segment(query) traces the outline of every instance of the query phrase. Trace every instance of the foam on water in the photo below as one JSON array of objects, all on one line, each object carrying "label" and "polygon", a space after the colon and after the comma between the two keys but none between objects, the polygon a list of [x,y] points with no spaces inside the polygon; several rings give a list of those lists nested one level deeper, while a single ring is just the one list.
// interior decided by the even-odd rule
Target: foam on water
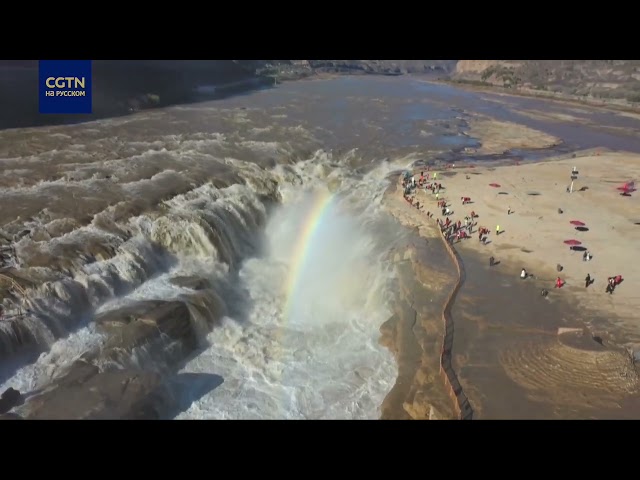
[{"label": "foam on water", "polygon": [[[235,418],[379,418],[379,406],[398,375],[391,353],[378,344],[379,327],[390,315],[386,288],[392,275],[380,258],[390,246],[389,241],[397,232],[388,232],[387,239],[373,233],[380,226],[379,203],[386,184],[385,176],[398,166],[385,165],[363,178],[351,178],[337,166],[327,168],[332,162],[331,156],[323,153],[292,170],[280,171],[282,176],[300,180],[306,187],[288,185],[281,192],[285,205],[273,214],[266,228],[267,252],[263,257],[246,260],[240,271],[241,288],[247,292],[248,314],[240,318],[225,318],[222,325],[208,335],[209,347],[185,366],[182,373],[213,373],[223,377],[223,384],[194,403],[176,418],[183,419],[214,418],[228,419]],[[328,215],[296,292],[295,307],[289,317],[284,314],[287,297],[286,285],[295,235],[305,221],[306,198],[309,190],[326,189],[329,183],[340,193],[338,207]],[[169,298],[172,286],[152,281],[145,298]],[[183,273],[194,273],[193,266],[186,267],[186,259],[181,262]]]},{"label": "foam on water", "polygon": [[[246,295],[232,311],[244,313],[227,316],[207,337],[208,347],[182,369],[182,373],[212,373],[222,376],[224,383],[201,397],[175,418],[181,419],[215,418],[220,419],[304,419],[313,418],[346,419],[374,419],[380,416],[380,405],[395,381],[397,368],[390,352],[378,344],[380,326],[391,314],[387,289],[393,273],[383,258],[399,232],[391,231],[380,213],[381,196],[387,184],[386,175],[397,167],[385,164],[364,177],[354,176],[335,164],[330,155],[319,153],[312,160],[292,168],[278,168],[275,174],[282,180],[281,195],[285,202],[271,215],[264,232],[263,255],[245,260],[239,270],[239,285],[232,286]],[[141,300],[171,300],[189,293],[189,289],[173,285],[171,278],[188,275],[218,281],[218,286],[227,280],[229,265],[221,261],[220,246],[213,248],[204,232],[190,231],[188,241],[179,242],[178,259],[168,270],[147,278],[122,296],[108,295],[96,309],[97,315]],[[32,392],[43,386],[88,349],[99,346],[105,338],[90,325],[53,344],[36,362],[17,371],[1,388],[13,387],[25,392]],[[287,281],[297,232],[304,224],[309,194],[329,187],[336,192],[336,208],[326,215],[304,270],[297,282],[295,308],[287,313]],[[166,202],[172,213],[183,214],[197,207],[215,211],[223,201],[226,229],[234,223],[246,226],[248,218],[240,208],[247,194],[246,187],[237,186],[220,191],[205,186]],[[84,269],[84,275],[98,277],[114,263],[121,277],[128,277],[126,256],[121,255]],[[155,222],[144,216],[133,219],[139,235],[126,243],[134,245],[153,235]],[[237,235],[244,229],[236,228],[226,234],[233,240],[233,250],[240,251],[246,241]],[[176,228],[184,233],[186,227],[176,222]],[[238,301],[226,295],[225,302]],[[181,237],[174,233],[173,241]]]},{"label": "foam on water", "polygon": [[[321,151],[310,160],[294,166],[278,166],[271,173],[229,158],[248,184],[219,189],[208,183],[165,201],[161,211],[129,218],[126,223],[117,225],[108,219],[113,209],[106,210],[91,224],[37,245],[26,239],[17,244],[22,254],[37,247],[43,251],[62,245],[99,241],[116,251],[114,256],[84,264],[62,280],[48,280],[34,292],[30,306],[42,315],[55,316],[55,335],[62,335],[71,316],[98,314],[143,300],[171,300],[194,292],[171,282],[174,277],[187,276],[210,279],[230,314],[206,338],[209,347],[185,366],[182,372],[213,373],[223,377],[223,384],[191,404],[176,418],[378,418],[380,405],[396,379],[397,371],[392,354],[378,344],[380,326],[391,314],[387,289],[393,273],[384,262],[385,254],[399,235],[384,221],[379,206],[389,172],[401,166],[385,164],[363,177],[340,164],[356,154],[352,152],[338,160]],[[0,388],[14,387],[27,394],[41,388],[83,353],[101,345],[105,338],[90,324],[61,338],[47,340],[50,349],[34,362],[15,371]],[[323,221],[306,266],[297,283],[293,309],[285,309],[290,296],[287,285],[296,233],[305,221],[308,195],[319,189],[335,193],[336,204]],[[279,181],[283,204],[267,218],[267,209],[257,195],[268,194],[275,178]],[[229,284],[231,270],[239,273],[235,284]],[[128,239],[119,232],[128,231]]]},{"label": "foam on water", "polygon": [[[332,169],[328,176],[340,183],[338,208],[327,213],[296,289],[295,306],[288,316],[285,306],[288,300],[287,280],[296,233],[305,221],[305,188],[286,188],[281,192],[286,203],[271,217],[266,230],[268,247],[266,256],[245,261],[239,276],[250,297],[245,300],[250,307],[246,319],[225,318],[223,325],[208,335],[209,348],[185,366],[183,373],[211,373],[224,377],[222,384],[193,403],[177,419],[305,419],[314,418],[337,419],[379,419],[379,407],[395,381],[397,370],[391,353],[378,344],[380,325],[391,316],[387,288],[393,274],[381,258],[389,247],[389,238],[377,237],[374,233],[382,227],[378,209],[385,176],[392,168],[384,166],[363,179],[350,178],[340,169]],[[296,168],[296,174],[305,179],[312,189],[327,188],[320,181],[326,171],[322,166],[331,160],[325,155]],[[387,231],[390,238],[395,233]]]},{"label": "foam on water", "polygon": [[[254,192],[245,186],[237,185],[219,190],[210,185],[204,185],[165,202],[163,212],[129,218],[126,224],[119,227],[131,231],[132,236],[125,240],[91,224],[46,242],[35,242],[25,239],[17,244],[17,249],[25,256],[27,248],[55,254],[53,250],[59,245],[80,246],[96,240],[113,248],[114,256],[89,262],[76,257],[77,267],[66,275],[41,268],[43,281],[32,289],[24,305],[30,312],[19,321],[33,337],[32,345],[58,352],[55,356],[41,355],[34,365],[12,371],[23,359],[6,362],[0,372],[0,383],[3,387],[36,385],[50,380],[49,369],[53,361],[61,368],[74,360],[76,352],[96,346],[93,325],[74,332],[75,328],[84,326],[94,315],[138,301],[151,299],[168,300],[192,291],[170,283],[173,276],[194,276],[224,283],[230,267],[239,259],[251,254],[253,236],[265,219],[265,208]],[[13,353],[10,323],[0,321],[0,329],[9,329],[3,337],[7,344],[4,352]],[[35,275],[38,269],[32,269],[30,274]]]},{"label": "foam on water", "polygon": [[[32,393],[43,387],[66,367],[88,350],[98,346],[102,343],[105,337],[96,331],[94,325],[90,324],[89,326],[82,328],[66,337],[53,343],[48,351],[41,354],[36,361],[17,370],[13,375],[0,385],[0,391],[12,387],[25,394]],[[6,378],[4,371],[0,370],[1,378]],[[2,365],[6,368],[12,365]]]}]

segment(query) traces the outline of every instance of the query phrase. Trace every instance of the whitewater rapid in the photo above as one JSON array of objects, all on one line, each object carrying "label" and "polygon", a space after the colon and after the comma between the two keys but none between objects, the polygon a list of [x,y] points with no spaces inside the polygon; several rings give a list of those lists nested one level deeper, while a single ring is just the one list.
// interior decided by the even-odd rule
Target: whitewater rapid
[{"label": "whitewater rapid", "polygon": [[[304,187],[288,187],[283,192],[283,205],[271,217],[265,233],[268,246],[265,256],[246,261],[239,273],[243,287],[248,293],[249,312],[243,322],[226,317],[222,328],[215,329],[207,337],[210,346],[185,366],[181,373],[212,373],[223,377],[223,383],[194,401],[187,410],[178,415],[177,419],[375,419],[380,417],[380,405],[395,381],[397,370],[393,357],[388,350],[379,345],[380,327],[391,315],[389,286],[394,273],[384,259],[392,241],[402,238],[390,225],[383,225],[379,204],[389,167],[385,166],[364,178],[345,178],[338,167],[324,180],[318,172],[322,164],[301,164],[298,171],[308,175]],[[314,196],[327,194],[327,183],[336,186],[336,202],[324,211],[304,259],[304,266],[296,279],[293,299],[288,279],[292,268],[297,268],[296,245],[304,231],[314,204]],[[375,236],[382,228],[388,236]]]},{"label": "whitewater rapid", "polygon": [[[386,256],[404,232],[384,214],[380,205],[389,174],[407,166],[444,163],[461,155],[455,151],[478,145],[467,130],[474,111],[505,121],[520,121],[571,141],[570,147],[600,146],[637,151],[632,139],[595,128],[615,123],[599,116],[584,136],[584,125],[545,123],[511,111],[535,103],[536,109],[561,108],[531,99],[492,100],[486,96],[405,78],[365,77],[285,83],[274,89],[222,100],[141,112],[134,115],[72,125],[0,131],[0,227],[0,249],[12,257],[3,261],[0,295],[6,316],[0,322],[0,391],[13,386],[28,397],[46,387],[78,358],[95,363],[100,370],[138,368],[163,372],[180,401],[175,418],[378,418],[380,405],[397,377],[392,355],[378,344],[379,328],[390,315],[389,285],[395,282]],[[198,350],[177,368],[162,355],[175,346],[170,343],[128,350],[117,337],[113,342],[123,355],[112,355],[111,339],[97,328],[104,317],[128,322],[126,307],[141,307],[138,319],[150,312],[141,300],[180,301],[185,308],[170,310],[186,318],[162,317],[176,340]],[[314,209],[324,194],[333,198],[321,217],[314,217]],[[310,228],[309,218],[318,220],[308,241],[299,241]],[[16,290],[12,278],[23,286]]]},{"label": "whitewater rapid", "polygon": [[[187,408],[177,415],[177,419],[371,419],[380,417],[380,405],[396,379],[397,369],[391,353],[378,344],[380,326],[391,316],[389,286],[394,274],[384,258],[394,243],[403,236],[382,213],[380,204],[389,173],[400,166],[384,163],[367,175],[354,174],[328,153],[319,151],[310,160],[291,166],[251,172],[255,188],[269,177],[278,181],[281,204],[268,213],[252,187],[236,185],[220,190],[206,184],[166,201],[167,211],[161,216],[133,216],[127,224],[133,236],[125,241],[114,236],[117,252],[114,257],[85,266],[71,279],[65,279],[42,291],[60,290],[51,305],[57,305],[56,318],[76,314],[71,305],[86,305],[96,316],[144,300],[173,300],[194,292],[171,282],[178,277],[205,278],[214,285],[225,313],[220,324],[201,340],[202,350],[178,372],[218,374],[223,382],[211,391],[191,391],[193,387],[177,384],[175,394]],[[52,343],[50,349],[6,379],[0,388],[12,387],[24,392],[38,391],[88,350],[101,347],[106,338],[91,323]],[[309,210],[318,194],[333,196],[332,206],[324,211],[292,292],[290,272],[297,260],[291,256],[301,231],[309,220]],[[143,368],[155,368],[153,362],[134,352],[129,362]],[[202,217],[216,217],[216,240],[202,221]],[[154,243],[164,246],[161,252],[148,251]],[[83,301],[73,300],[70,293],[78,291]],[[231,266],[237,267],[237,275],[230,275]],[[88,234],[76,229],[72,235]]]}]

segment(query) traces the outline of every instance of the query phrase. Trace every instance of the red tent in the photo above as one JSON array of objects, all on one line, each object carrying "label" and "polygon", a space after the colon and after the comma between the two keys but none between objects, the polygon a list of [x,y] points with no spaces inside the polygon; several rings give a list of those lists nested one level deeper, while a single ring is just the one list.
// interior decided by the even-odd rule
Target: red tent
[{"label": "red tent", "polygon": [[582,222],[577,220],[572,220],[574,221],[570,221],[570,224],[577,226],[585,226],[585,223]]},{"label": "red tent", "polygon": [[574,239],[569,239],[571,240],[565,240],[564,243],[568,245],[575,246],[580,245],[583,243],[579,241]]}]

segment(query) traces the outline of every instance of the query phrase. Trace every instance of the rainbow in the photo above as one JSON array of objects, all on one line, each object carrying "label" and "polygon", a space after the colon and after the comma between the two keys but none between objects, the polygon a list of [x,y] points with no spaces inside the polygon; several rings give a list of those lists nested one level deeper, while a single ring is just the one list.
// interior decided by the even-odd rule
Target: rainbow
[{"label": "rainbow", "polygon": [[311,254],[315,237],[317,232],[320,227],[325,216],[333,202],[334,196],[325,191],[315,193],[312,205],[301,228],[293,250],[292,259],[286,285],[286,301],[284,311],[284,317],[285,321],[291,317],[299,284],[299,279],[306,265],[306,261]]}]

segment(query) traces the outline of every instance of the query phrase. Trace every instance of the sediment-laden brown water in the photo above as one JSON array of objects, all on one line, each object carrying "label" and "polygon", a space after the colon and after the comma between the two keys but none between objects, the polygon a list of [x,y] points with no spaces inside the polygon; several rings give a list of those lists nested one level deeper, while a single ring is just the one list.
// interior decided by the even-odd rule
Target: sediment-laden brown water
[{"label": "sediment-laden brown water", "polygon": [[[407,231],[381,208],[382,195],[400,170],[416,162],[433,163],[459,160],[478,141],[462,134],[474,112],[532,125],[568,141],[559,149],[600,146],[640,151],[640,142],[622,129],[604,131],[597,126],[545,123],[517,112],[529,108],[569,108],[520,98],[497,104],[488,94],[469,93],[408,78],[347,78],[299,82],[220,101],[145,112],[121,118],[76,125],[0,131],[0,197],[3,203],[0,218],[4,265],[0,279],[6,316],[0,323],[1,388],[14,387],[27,396],[18,413],[30,418],[376,418],[399,373],[392,353],[378,343],[380,326],[395,313],[399,271],[389,250],[407,248]],[[618,117],[592,117],[616,125]]]}]

